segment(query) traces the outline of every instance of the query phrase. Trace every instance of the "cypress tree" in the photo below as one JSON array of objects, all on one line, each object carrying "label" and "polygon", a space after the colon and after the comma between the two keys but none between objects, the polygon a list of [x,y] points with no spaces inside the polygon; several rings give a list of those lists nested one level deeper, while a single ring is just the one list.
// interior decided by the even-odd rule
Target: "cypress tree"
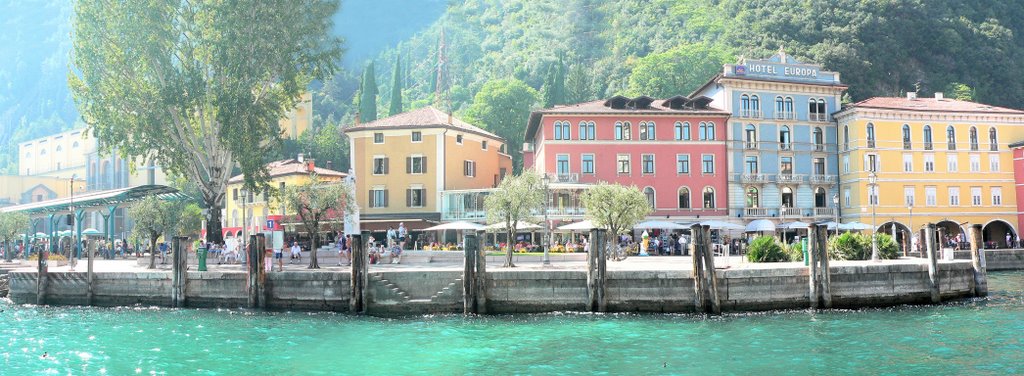
[{"label": "cypress tree", "polygon": [[377,114],[376,97],[378,93],[378,88],[375,81],[374,67],[373,62],[370,62],[365,70],[362,78],[359,108],[361,122],[369,122],[377,119]]},{"label": "cypress tree", "polygon": [[391,99],[389,111],[389,116],[393,116],[402,112],[402,88],[401,73],[400,54],[396,58],[393,73],[393,77],[391,91]]},{"label": "cypress tree", "polygon": [[562,57],[559,57],[554,83],[554,92],[553,99],[554,105],[561,105],[566,104],[565,92],[566,70]]}]

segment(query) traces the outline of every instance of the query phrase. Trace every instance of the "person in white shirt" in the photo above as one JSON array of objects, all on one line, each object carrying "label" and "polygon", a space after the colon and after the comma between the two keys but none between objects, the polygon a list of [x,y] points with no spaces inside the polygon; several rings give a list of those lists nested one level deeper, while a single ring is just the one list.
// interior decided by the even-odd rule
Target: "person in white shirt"
[{"label": "person in white shirt", "polygon": [[301,247],[296,243],[298,242],[293,242],[293,244],[291,248],[291,256],[293,261],[296,260],[301,263]]}]

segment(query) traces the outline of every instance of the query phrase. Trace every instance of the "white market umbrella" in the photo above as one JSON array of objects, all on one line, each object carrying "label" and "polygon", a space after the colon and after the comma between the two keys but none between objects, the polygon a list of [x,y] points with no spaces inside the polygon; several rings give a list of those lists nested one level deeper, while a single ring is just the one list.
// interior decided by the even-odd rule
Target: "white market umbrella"
[{"label": "white market umbrella", "polygon": [[723,230],[743,230],[744,226],[723,221],[717,220],[707,220],[699,223],[703,226],[708,226],[712,229]]},{"label": "white market umbrella", "polygon": [[851,222],[839,224],[839,229],[844,230],[866,230],[874,228],[870,225],[854,221],[855,222]]},{"label": "white market umbrella", "polygon": [[102,232],[99,231],[93,228],[89,228],[82,231],[82,235],[102,235]]},{"label": "white market umbrella", "polygon": [[423,231],[446,230],[483,230],[485,226],[475,223],[463,221],[457,221],[455,222],[450,222],[423,229]]},{"label": "white market umbrella", "polygon": [[638,223],[633,226],[634,229],[661,229],[668,230],[687,229],[688,227],[682,225],[674,222],[652,220]]},{"label": "white market umbrella", "polygon": [[[519,222],[516,226],[516,231],[528,230],[533,229],[539,229],[543,227],[535,224],[524,222]],[[502,230],[507,230],[506,225],[503,221],[498,223],[492,224],[484,227],[485,230],[491,231]]]},{"label": "white market umbrella", "polygon": [[765,219],[761,219],[750,222],[745,228],[745,232],[776,232],[776,225],[772,221]]},{"label": "white market umbrella", "polygon": [[800,229],[807,229],[811,226],[809,224],[799,221],[792,221],[794,222],[783,223],[777,226],[778,229],[785,229],[789,230]]},{"label": "white market umbrella", "polygon": [[556,229],[561,230],[572,231],[579,230],[583,231],[590,230],[596,227],[590,220],[585,220],[577,222],[561,226]]}]

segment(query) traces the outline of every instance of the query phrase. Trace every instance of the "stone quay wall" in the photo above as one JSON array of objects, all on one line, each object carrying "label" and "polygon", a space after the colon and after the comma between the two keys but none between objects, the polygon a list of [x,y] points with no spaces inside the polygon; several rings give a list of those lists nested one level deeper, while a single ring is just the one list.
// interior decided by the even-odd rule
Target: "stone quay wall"
[{"label": "stone quay wall", "polygon": [[[587,292],[586,272],[579,270],[520,270],[496,268],[485,273],[486,313],[518,313],[586,310]],[[373,315],[394,315],[462,312],[463,300],[462,272],[458,270],[409,270],[369,271],[366,293],[366,312]],[[924,303],[930,302],[928,270],[926,264],[867,264],[831,267],[831,294],[834,308],[848,308]],[[810,304],[808,268],[796,265],[717,270],[718,294],[723,311],[754,311],[807,308]],[[695,296],[693,278],[689,270],[613,270],[608,272],[606,287],[608,310],[614,312],[695,312]],[[265,284],[266,308],[283,310],[348,311],[351,289],[350,272],[287,271],[267,274]],[[91,305],[102,306],[146,305],[171,306],[172,281],[170,272],[145,272],[95,273]],[[247,305],[247,278],[245,272],[189,271],[185,292],[185,306],[208,308],[239,308]],[[48,274],[45,303],[56,305],[88,305],[88,285],[85,272],[56,272]],[[957,260],[939,262],[940,293],[943,300],[970,297],[975,284],[971,262]],[[11,272],[11,298],[15,303],[30,304],[36,302],[36,272]]]}]

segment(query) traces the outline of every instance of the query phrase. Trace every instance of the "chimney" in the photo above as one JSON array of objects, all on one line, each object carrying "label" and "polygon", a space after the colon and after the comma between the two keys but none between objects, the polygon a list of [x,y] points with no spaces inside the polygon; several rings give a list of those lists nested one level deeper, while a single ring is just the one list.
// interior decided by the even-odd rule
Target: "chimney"
[{"label": "chimney", "polygon": [[315,160],[311,158],[306,160],[306,171],[309,173],[315,172]]},{"label": "chimney", "polygon": [[453,118],[451,112],[449,112],[448,115],[448,120],[447,124],[450,125],[454,124],[453,123]]},{"label": "chimney", "polygon": [[302,153],[298,153],[297,157],[297,161],[300,163],[304,163],[304,154]]},{"label": "chimney", "polygon": [[908,92],[906,93],[908,101],[909,100],[912,100],[917,99],[917,93],[915,92]]},{"label": "chimney", "polygon": [[944,99],[944,94],[941,92],[934,92],[936,93],[934,95],[935,99],[940,100]]},{"label": "chimney", "polygon": [[327,161],[326,164],[326,168],[329,170],[333,170],[333,162],[331,161]]},{"label": "chimney", "polygon": [[361,122],[361,114],[358,112],[356,112],[355,117],[355,121],[354,119],[355,125],[359,125]]}]

